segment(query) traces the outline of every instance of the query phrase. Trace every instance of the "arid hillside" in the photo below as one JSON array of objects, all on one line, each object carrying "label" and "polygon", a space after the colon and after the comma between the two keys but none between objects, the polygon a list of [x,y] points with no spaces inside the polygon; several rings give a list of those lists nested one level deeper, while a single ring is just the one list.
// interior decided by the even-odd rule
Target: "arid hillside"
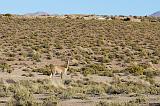
[{"label": "arid hillside", "polygon": [[[73,104],[73,106],[81,106],[82,104],[88,106],[109,106],[107,105],[116,106],[114,105],[121,106],[121,105],[128,106],[133,104],[138,105],[160,102],[160,78],[160,26],[159,22],[133,22],[117,20],[95,20],[73,19],[63,19],[51,17],[28,17],[0,16],[0,95],[0,104],[30,104],[40,106],[44,106],[44,104],[50,106],[49,104],[71,106],[68,104]],[[48,78],[51,73],[51,66],[61,65],[65,67],[68,59],[70,62],[67,75],[64,75],[62,80],[57,74],[53,79]],[[60,87],[56,86],[60,83]]]}]

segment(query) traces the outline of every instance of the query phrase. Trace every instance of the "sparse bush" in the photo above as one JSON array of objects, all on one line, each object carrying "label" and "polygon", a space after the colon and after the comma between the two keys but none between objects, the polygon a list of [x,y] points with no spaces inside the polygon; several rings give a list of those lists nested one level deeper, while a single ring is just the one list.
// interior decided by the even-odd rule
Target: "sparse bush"
[{"label": "sparse bush", "polygon": [[65,80],[64,83],[64,85],[68,85],[73,81],[71,80]]},{"label": "sparse bush", "polygon": [[8,61],[14,61],[16,59],[11,57],[6,59]]},{"label": "sparse bush", "polygon": [[52,57],[49,53],[47,56],[48,61],[49,60],[53,59],[52,58]]},{"label": "sparse bush", "polygon": [[24,69],[22,69],[22,71],[29,72],[31,71],[27,68]]},{"label": "sparse bush", "polygon": [[73,96],[73,92],[70,90],[66,90],[68,91],[63,91],[58,94],[57,97],[63,100],[64,99],[71,99]]},{"label": "sparse bush", "polygon": [[34,74],[30,73],[26,74],[22,74],[22,76],[30,77],[34,77]]},{"label": "sparse bush", "polygon": [[[107,72],[105,73],[109,72],[110,74],[109,69],[108,71],[104,65],[96,64],[92,64],[90,65],[89,65],[85,67],[84,66],[81,70],[81,73],[86,76],[86,75],[91,74],[98,74],[103,72]],[[105,75],[107,75],[106,73]]]},{"label": "sparse bush", "polygon": [[150,86],[147,90],[146,88],[146,93],[148,93],[152,95],[160,95],[160,87],[151,86],[151,88]]},{"label": "sparse bush", "polygon": [[63,49],[63,46],[59,43],[57,43],[54,45],[56,49]]},{"label": "sparse bush", "polygon": [[103,87],[96,85],[98,86],[89,86],[86,88],[86,92],[84,92],[88,95],[94,96],[98,96],[102,95],[105,91]]},{"label": "sparse bush", "polygon": [[42,61],[39,59],[41,58],[40,54],[36,53],[37,54],[33,54],[32,58],[38,62]]},{"label": "sparse bush", "polygon": [[21,106],[29,105],[33,105],[35,103],[33,95],[26,87],[19,85],[15,86],[17,88],[14,89],[14,93],[13,98],[15,99],[16,105],[23,105]]},{"label": "sparse bush", "polygon": [[126,73],[128,70],[128,72],[133,74],[136,75],[143,75],[144,69],[143,67],[136,65],[129,67],[125,69]]},{"label": "sparse bush", "polygon": [[145,72],[144,70],[143,75],[146,75],[147,77],[151,77],[151,78],[155,76],[159,75],[160,72],[156,70],[154,70],[150,68],[146,69],[145,68]]},{"label": "sparse bush", "polygon": [[132,103],[139,103],[137,104],[146,103],[147,102],[147,98],[144,97],[144,96],[140,96],[142,97],[139,97],[132,101],[129,102]]},{"label": "sparse bush", "polygon": [[6,14],[4,14],[4,16],[11,17],[13,15],[8,13]]},{"label": "sparse bush", "polygon": [[13,70],[12,69],[8,69],[7,71],[8,73],[12,73]]},{"label": "sparse bush", "polygon": [[97,71],[89,67],[85,67],[81,69],[83,75],[86,76],[89,74],[95,74],[96,72],[94,71]]},{"label": "sparse bush", "polygon": [[68,70],[69,73],[73,73],[80,72],[80,69],[70,68]]},{"label": "sparse bush", "polygon": [[97,103],[96,106],[110,106],[106,103],[108,102],[101,101]]},{"label": "sparse bush", "polygon": [[46,106],[57,106],[58,105],[58,101],[56,97],[55,96],[51,96],[47,98],[43,101],[43,105]]},{"label": "sparse bush", "polygon": [[154,64],[158,64],[160,61],[160,60],[156,59],[152,59],[151,62]]},{"label": "sparse bush", "polygon": [[126,83],[122,82],[112,82],[114,83],[110,83],[113,85],[107,88],[109,89],[106,89],[106,93],[111,94],[126,94],[133,93],[137,93],[141,94],[142,93],[146,93],[147,91],[146,87],[143,85],[138,83],[132,82],[124,82]]},{"label": "sparse bush", "polygon": [[7,87],[3,84],[0,84],[0,97],[6,97],[8,93]]},{"label": "sparse bush", "polygon": [[73,97],[73,99],[81,99],[82,100],[87,99],[86,95],[81,93],[76,93]]},{"label": "sparse bush", "polygon": [[113,77],[113,73],[112,70],[107,70],[109,71],[103,71],[98,73],[99,76],[104,76]]},{"label": "sparse bush", "polygon": [[109,102],[105,101],[101,101],[97,103],[96,106],[139,106],[139,104],[134,102]]},{"label": "sparse bush", "polygon": [[32,72],[36,72],[43,73],[45,75],[50,75],[51,73],[49,66],[44,66],[46,67],[42,68],[33,69]]},{"label": "sparse bush", "polygon": [[11,73],[12,72],[11,67],[11,66],[6,63],[1,63],[0,66],[0,70],[1,68],[3,72],[6,71],[9,73]]},{"label": "sparse bush", "polygon": [[127,18],[124,19],[124,21],[130,21],[131,19],[127,17]]},{"label": "sparse bush", "polygon": [[125,86],[116,85],[114,86],[109,87],[109,90],[108,88],[107,93],[112,94],[120,94],[127,93],[126,90]]}]

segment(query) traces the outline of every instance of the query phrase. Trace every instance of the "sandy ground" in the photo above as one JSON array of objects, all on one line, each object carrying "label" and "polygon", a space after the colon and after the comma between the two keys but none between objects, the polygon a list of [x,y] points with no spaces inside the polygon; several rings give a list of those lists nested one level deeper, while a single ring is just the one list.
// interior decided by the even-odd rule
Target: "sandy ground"
[{"label": "sandy ground", "polygon": [[[14,69],[15,70],[11,73],[3,72],[0,71],[0,79],[4,81],[7,85],[8,84],[7,80],[12,80],[16,82],[23,79],[24,80],[29,80],[46,79],[50,79],[52,82],[53,85],[58,88],[62,88],[66,89],[67,87],[63,84],[63,80],[59,77],[59,75],[54,76],[51,80],[50,78],[50,77],[46,75],[41,75],[43,74],[35,72],[31,72],[34,76],[35,77],[30,77],[22,76],[23,74],[27,74],[29,73],[21,70],[25,69],[26,67],[33,68],[42,67],[50,63],[52,63],[58,65],[62,65],[65,63],[58,60],[55,61],[47,61],[38,63],[35,65],[31,62],[25,62],[27,63],[16,61],[18,62],[10,63]],[[89,99],[87,100],[74,99],[61,101],[59,102],[58,106],[95,106],[97,102],[101,101],[114,102],[126,102],[132,100],[133,100],[137,97],[130,97],[127,95],[106,95],[103,97],[89,97]],[[63,79],[67,80],[68,79],[76,81],[77,80],[84,80],[82,79],[87,78],[91,81],[101,83],[109,84],[111,82],[116,78],[114,77],[110,77],[93,75],[89,75],[86,77],[78,73],[77,72],[77,76],[68,75],[64,75]],[[119,78],[124,81],[135,81],[139,82],[143,80],[138,77],[127,75],[119,75]],[[160,96],[158,95],[150,95],[148,96],[146,95],[149,100],[149,101],[154,103],[156,102],[160,102]],[[0,106],[5,106],[5,101],[6,103],[9,98],[7,97],[3,98],[0,98]],[[40,100],[42,98],[44,98],[48,96],[49,95],[39,94],[35,94],[35,97]],[[157,83],[160,82],[160,77],[155,77]],[[36,67],[33,67],[34,65]]]}]

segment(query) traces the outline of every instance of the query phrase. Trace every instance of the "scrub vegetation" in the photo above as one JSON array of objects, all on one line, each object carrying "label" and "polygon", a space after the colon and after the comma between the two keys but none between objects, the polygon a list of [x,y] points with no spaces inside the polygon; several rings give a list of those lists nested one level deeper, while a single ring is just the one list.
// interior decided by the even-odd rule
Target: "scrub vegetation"
[{"label": "scrub vegetation", "polygon": [[[64,106],[72,104],[78,106],[84,105],[103,106],[134,106],[147,104],[160,101],[159,94],[160,96],[160,25],[158,21],[150,22],[136,22],[117,20],[99,20],[91,19],[93,20],[75,19],[63,19],[52,17],[21,17],[7,14],[0,17],[0,92],[0,105],[2,104],[12,106],[12,105],[23,106],[52,106],[60,105]],[[50,66],[60,65],[65,67],[66,63],[69,60],[70,61],[69,68],[66,75],[61,79],[59,75],[52,76],[55,78],[50,78],[51,70]]]}]

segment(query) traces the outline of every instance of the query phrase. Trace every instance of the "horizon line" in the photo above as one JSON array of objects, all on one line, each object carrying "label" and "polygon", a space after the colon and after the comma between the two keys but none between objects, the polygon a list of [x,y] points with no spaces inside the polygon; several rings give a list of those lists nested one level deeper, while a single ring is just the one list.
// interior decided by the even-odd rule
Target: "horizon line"
[{"label": "horizon line", "polygon": [[104,14],[89,13],[54,13],[42,11],[34,11],[36,12],[32,11],[34,12],[27,12],[19,13],[15,12],[17,13],[11,12],[6,12],[2,13],[4,12],[0,13],[1,14],[6,14],[19,15],[33,14],[36,13],[46,13],[50,15],[50,16],[55,15],[100,15],[113,16],[149,16],[155,13],[152,13],[148,15],[149,14],[143,15],[137,15],[133,14],[135,15],[129,14],[131,15],[117,14],[106,14],[102,13]]}]

